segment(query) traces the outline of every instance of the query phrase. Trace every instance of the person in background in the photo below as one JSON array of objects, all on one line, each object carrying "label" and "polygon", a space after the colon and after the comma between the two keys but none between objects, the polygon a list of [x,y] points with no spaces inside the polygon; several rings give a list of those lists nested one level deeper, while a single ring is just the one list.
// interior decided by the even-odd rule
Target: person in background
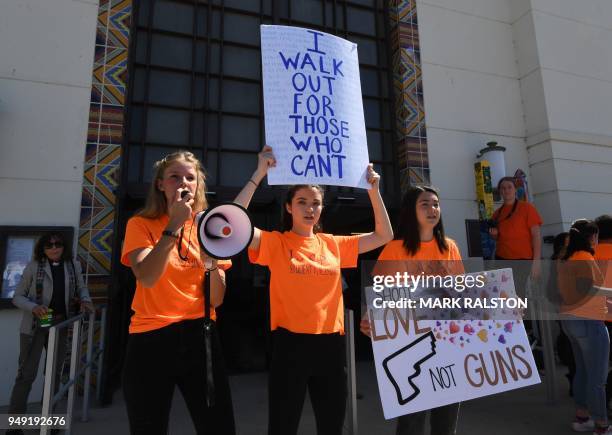
[{"label": "person in background", "polygon": [[[603,282],[602,286],[608,289],[612,289],[612,216],[605,214],[594,219],[599,231],[598,243],[595,249],[594,257],[598,264],[603,276]],[[612,410],[612,372],[608,376],[606,387],[606,401],[609,410]],[[607,297],[606,302],[609,313],[612,313],[612,297]],[[612,333],[612,322],[608,319],[606,325],[609,334]]]},{"label": "person in background", "polygon": [[[93,312],[94,308],[87,288],[83,279],[80,262],[73,259],[70,247],[66,245],[64,236],[57,232],[50,232],[39,238],[34,249],[34,258],[26,267],[12,299],[13,304],[23,311],[20,333],[20,347],[18,371],[12,391],[8,410],[8,414],[25,414],[27,407],[27,400],[37,373],[43,349],[47,346],[49,328],[41,326],[40,320],[51,313],[54,324],[66,319],[77,310]],[[57,343],[55,388],[59,388],[59,382],[63,364],[67,349],[67,327],[60,330]],[[7,431],[7,434],[19,434],[20,430]]]},{"label": "person in background", "polygon": [[[548,283],[550,287],[549,290],[549,301],[557,308],[561,302],[557,279],[558,266],[562,258],[565,254],[569,241],[569,232],[561,232],[554,237],[553,244],[553,253],[551,257],[551,275]],[[566,374],[569,384],[569,395],[573,398],[573,380],[576,368],[570,341],[561,327],[556,342],[557,353],[562,364],[568,367],[568,373]]]},{"label": "person in background", "polygon": [[[367,179],[371,186],[368,192],[372,206],[375,224],[374,232],[350,237],[321,233],[320,219],[323,208],[323,189],[316,185],[297,185],[290,187],[283,205],[282,231],[264,231],[256,228],[249,249],[249,261],[268,267],[271,273],[270,284],[270,311],[272,336],[272,352],[269,373],[269,435],[293,435],[297,433],[307,390],[314,410],[318,435],[341,435],[343,431],[347,391],[345,367],[344,309],[340,268],[356,267],[358,254],[375,249],[390,241],[393,236],[391,225],[379,189],[380,177],[370,164],[366,169]],[[271,148],[266,145],[259,156],[259,161],[266,161],[269,165],[258,165],[258,169],[234,201],[247,208],[255,190],[275,161]]]},{"label": "person in background", "polygon": [[[541,275],[541,250],[542,244],[540,230],[542,220],[537,210],[532,204],[516,199],[515,177],[503,177],[498,183],[498,189],[503,200],[503,204],[492,214],[492,220],[495,224],[489,231],[492,238],[496,240],[495,260],[532,260],[530,273],[531,279],[539,279]],[[518,289],[526,283],[522,281],[520,268],[514,267],[515,274],[514,279]]]},{"label": "person in background", "polygon": [[608,424],[605,388],[609,364],[609,335],[604,323],[607,315],[605,296],[596,295],[592,288],[601,284],[603,278],[593,255],[598,242],[598,228],[592,220],[580,219],[573,223],[569,232],[569,244],[560,264],[558,274],[558,285],[563,301],[560,311],[567,319],[561,322],[563,329],[570,341],[576,366],[576,371],[573,381],[573,390],[576,413],[572,428],[580,432],[592,431],[597,435],[612,435],[612,429]]},{"label": "person in background", "polygon": [[[204,168],[192,152],[178,151],[155,163],[153,176],[145,207],[128,221],[122,253],[121,262],[132,269],[136,279],[136,289],[132,304],[133,315],[129,327],[129,336],[124,365],[123,387],[131,433],[140,435],[167,434],[173,394],[176,385],[182,394],[198,434],[235,434],[235,426],[230,388],[215,325],[215,308],[223,303],[225,292],[225,270],[231,266],[231,262],[212,259],[203,254],[198,239],[196,214],[207,208]],[[206,303],[210,308],[210,319],[212,323],[211,354],[205,351],[204,320]],[[205,301],[204,276],[207,268],[210,273],[210,301]],[[214,402],[208,403],[207,386],[211,378],[214,384]],[[212,371],[207,365],[207,356],[212,364]]]},{"label": "person in background", "polygon": [[594,258],[597,260],[601,271],[604,277],[604,281],[603,286],[612,289],[612,216],[607,214],[599,216],[595,219],[595,223],[597,226],[599,231],[598,244],[595,250]]},{"label": "person in background", "polygon": [[[430,273],[434,270],[441,275],[464,273],[461,254],[455,242],[445,235],[438,192],[433,187],[410,187],[404,196],[400,212],[397,239],[387,244],[377,259],[390,262],[376,264],[373,274],[394,275],[399,267],[405,267],[407,272],[416,275],[422,272]],[[430,419],[431,435],[451,435],[456,433],[460,403],[447,405],[398,417],[396,435],[425,435],[426,418]],[[371,325],[365,314],[360,322],[360,331],[366,335],[371,336]]]}]

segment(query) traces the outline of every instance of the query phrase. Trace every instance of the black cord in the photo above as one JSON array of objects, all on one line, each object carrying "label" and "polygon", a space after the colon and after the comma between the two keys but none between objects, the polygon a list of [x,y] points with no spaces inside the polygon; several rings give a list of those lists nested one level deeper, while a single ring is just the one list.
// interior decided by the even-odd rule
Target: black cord
[{"label": "black cord", "polygon": [[179,240],[177,242],[177,247],[179,258],[184,261],[188,260],[189,253],[191,246],[191,233],[195,223],[195,219],[196,215],[194,214],[192,221],[192,224],[190,228],[189,235],[189,241],[187,249],[185,256],[183,256],[181,252],[182,242],[184,234],[184,225],[181,229]]}]

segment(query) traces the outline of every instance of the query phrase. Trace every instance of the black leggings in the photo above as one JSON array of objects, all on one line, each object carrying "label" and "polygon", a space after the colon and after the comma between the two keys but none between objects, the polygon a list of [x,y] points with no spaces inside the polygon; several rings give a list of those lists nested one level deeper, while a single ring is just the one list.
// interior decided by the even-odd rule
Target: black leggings
[{"label": "black leggings", "polygon": [[164,435],[168,432],[169,416],[175,384],[181,391],[198,434],[235,434],[234,418],[230,390],[221,350],[215,328],[213,331],[212,347],[213,363],[213,375],[215,391],[215,401],[212,407],[206,405],[206,374],[203,319],[196,319],[179,322],[150,332],[130,334],[127,349],[123,377],[123,388],[126,402],[131,434]]},{"label": "black leggings", "polygon": [[345,337],[339,334],[299,334],[280,328],[273,332],[273,343],[269,379],[269,435],[292,435],[297,433],[305,397],[308,389],[315,417],[318,435],[341,435],[344,421],[347,391],[345,364]]}]

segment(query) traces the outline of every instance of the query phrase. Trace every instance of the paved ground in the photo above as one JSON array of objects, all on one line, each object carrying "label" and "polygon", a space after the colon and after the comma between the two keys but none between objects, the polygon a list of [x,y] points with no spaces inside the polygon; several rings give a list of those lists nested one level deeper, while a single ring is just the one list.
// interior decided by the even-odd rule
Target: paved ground
[{"label": "paved ground", "polygon": [[[549,435],[569,435],[573,433],[569,427],[573,414],[573,404],[567,393],[567,382],[563,376],[564,370],[560,368],[556,380],[560,397],[555,405],[547,404],[543,384],[475,400],[464,402],[461,408],[458,435]],[[266,373],[232,376],[231,381],[238,431],[239,435],[257,435],[266,433],[267,411]],[[364,397],[358,401],[358,433],[362,435],[393,435],[395,425],[393,421],[384,421],[372,363],[360,362],[358,366],[357,378],[358,390]],[[79,435],[119,435],[128,433],[127,415],[121,394],[116,392],[112,406],[103,408],[91,407],[89,422],[80,422],[80,403],[76,405],[73,433]],[[171,414],[170,435],[190,435],[195,433],[182,398],[177,390]],[[300,435],[316,435],[311,407],[307,400],[300,428]]]}]

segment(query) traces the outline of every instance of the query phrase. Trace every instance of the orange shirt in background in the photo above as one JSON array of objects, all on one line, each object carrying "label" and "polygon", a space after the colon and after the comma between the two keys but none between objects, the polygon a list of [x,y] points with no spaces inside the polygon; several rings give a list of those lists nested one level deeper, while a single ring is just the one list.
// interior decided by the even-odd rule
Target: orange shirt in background
[{"label": "orange shirt in background", "polygon": [[[144,287],[141,282],[137,280],[136,290],[131,308],[135,312],[131,319],[128,333],[138,333],[158,329],[179,321],[204,317],[204,300],[203,291],[204,267],[200,254],[200,247],[197,235],[197,223],[191,220],[185,224],[181,252],[184,256],[188,249],[187,261],[181,259],[176,248],[171,249],[167,266],[165,271],[153,287],[149,288]],[[153,249],[162,236],[162,232],[168,224],[169,217],[165,215],[157,219],[150,219],[137,216],[130,218],[127,224],[121,259],[121,263],[131,268],[129,254],[133,251],[140,248],[148,248]],[[222,260],[217,263],[220,269],[225,270],[231,267],[231,261]],[[216,319],[215,309],[211,306],[211,318]]]},{"label": "orange shirt in background", "polygon": [[604,278],[603,286],[607,288],[612,288],[612,242],[602,242],[600,241],[596,248],[594,257],[597,261],[602,274]]},{"label": "orange shirt in background", "polygon": [[311,237],[302,237],[290,231],[284,232],[273,232],[261,231],[261,238],[259,250],[248,249],[250,262],[269,267],[271,273],[270,284],[271,329],[284,328],[292,332],[313,334],[344,333],[344,310],[340,268],[357,267],[359,236],[340,236],[318,233]]},{"label": "orange shirt in background", "polygon": [[558,263],[558,284],[561,296],[564,302],[560,308],[560,312],[566,314],[589,319],[605,320],[607,313],[606,297],[604,296],[579,294],[577,290],[577,284],[582,280],[592,286],[601,286],[603,277],[595,259],[589,252],[583,251],[577,251],[566,261],[562,261]]},{"label": "orange shirt in background", "polygon": [[496,255],[504,259],[533,259],[533,252],[531,230],[532,227],[542,225],[542,220],[536,208],[531,204],[524,201],[517,200],[517,205],[513,214],[508,218],[512,210],[513,206],[504,205],[494,212],[492,219],[497,220],[499,234],[496,243]]}]

